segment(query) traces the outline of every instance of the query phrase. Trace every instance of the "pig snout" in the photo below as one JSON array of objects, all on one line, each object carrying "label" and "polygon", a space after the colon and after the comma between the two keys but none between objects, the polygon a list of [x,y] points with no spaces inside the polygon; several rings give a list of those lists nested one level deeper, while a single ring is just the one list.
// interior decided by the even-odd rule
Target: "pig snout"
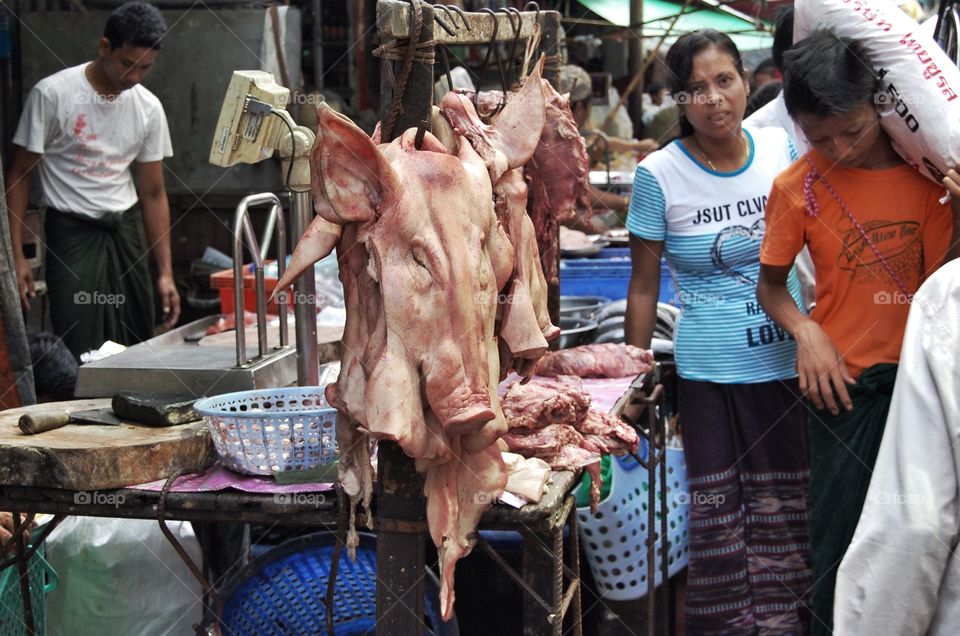
[{"label": "pig snout", "polygon": [[[496,418],[491,406],[487,380],[486,365],[479,365],[469,359],[472,347],[462,342],[447,341],[441,344],[430,358],[423,362],[426,397],[430,407],[445,430],[451,433],[467,432]],[[479,366],[483,366],[483,373],[479,372]]]}]

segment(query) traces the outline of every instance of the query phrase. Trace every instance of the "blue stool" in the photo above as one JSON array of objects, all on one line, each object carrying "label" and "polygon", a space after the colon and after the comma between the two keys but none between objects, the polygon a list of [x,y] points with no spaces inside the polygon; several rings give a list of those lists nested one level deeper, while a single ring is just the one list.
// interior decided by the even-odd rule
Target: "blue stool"
[{"label": "blue stool", "polygon": [[[290,540],[257,557],[233,577],[221,593],[224,605],[221,627],[224,636],[279,636],[326,635],[325,599],[328,576],[336,539],[332,533],[318,532]],[[339,564],[335,586],[333,615],[336,636],[356,636],[375,633],[376,615],[376,539],[374,535],[361,534],[355,562],[351,562],[344,547]],[[425,572],[425,599],[424,634],[439,636],[460,636],[455,615],[445,624],[440,619],[439,596],[439,581],[428,568]]]}]

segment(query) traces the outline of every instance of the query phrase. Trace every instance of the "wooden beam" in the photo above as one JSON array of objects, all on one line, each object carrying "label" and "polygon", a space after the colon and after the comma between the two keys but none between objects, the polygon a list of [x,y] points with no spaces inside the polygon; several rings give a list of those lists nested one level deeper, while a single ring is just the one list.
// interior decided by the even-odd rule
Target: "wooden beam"
[{"label": "wooden beam", "polygon": [[405,455],[396,442],[381,440],[378,446],[377,515],[375,523],[379,523],[377,545],[377,609],[376,636],[414,635],[424,633],[423,618],[424,614],[425,532],[399,531],[384,523],[422,525],[426,528],[426,513],[424,493],[424,476],[416,471],[413,459]]},{"label": "wooden beam", "polygon": [[[434,7],[434,12],[445,24],[455,31],[455,35],[450,34],[437,24],[433,32],[436,42],[446,44],[483,44],[489,42],[493,34],[494,21],[489,14],[473,12],[465,13],[466,23],[470,28],[465,28],[460,16],[452,11],[448,14],[440,9]],[[413,20],[411,4],[405,0],[379,0],[377,7],[377,25],[381,36],[388,36],[399,39],[408,38]],[[511,41],[516,35],[514,29],[516,18],[503,13],[496,13],[497,41]],[[521,12],[521,39],[529,38],[533,33],[537,15],[535,12]],[[541,15],[548,12],[541,10]]]},{"label": "wooden beam", "polygon": [[[381,119],[383,125],[381,141],[387,143],[400,136],[409,128],[422,126],[428,131],[433,102],[434,68],[433,64],[414,61],[403,94],[395,94],[400,76],[403,62],[383,59],[381,63],[380,99]],[[435,28],[433,18],[435,7],[425,3],[422,7],[423,26],[419,42],[429,42],[440,29]],[[388,127],[389,115],[395,101],[399,101],[403,107],[392,127]],[[385,37],[381,22],[383,0],[377,4],[379,37],[381,44]],[[410,4],[393,2],[411,9]],[[387,73],[388,65],[392,65],[392,70]],[[427,53],[422,48],[420,53]]]}]

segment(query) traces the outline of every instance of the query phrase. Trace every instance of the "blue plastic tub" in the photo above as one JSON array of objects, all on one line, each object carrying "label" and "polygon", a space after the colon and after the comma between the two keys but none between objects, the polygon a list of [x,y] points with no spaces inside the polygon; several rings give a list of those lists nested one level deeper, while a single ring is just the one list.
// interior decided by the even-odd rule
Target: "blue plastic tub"
[{"label": "blue plastic tub", "polygon": [[[562,259],[560,270],[560,296],[604,296],[614,300],[626,299],[631,272],[631,262],[629,256],[615,256],[611,258]],[[661,277],[659,301],[679,306],[679,302],[671,273],[664,260],[661,266]],[[627,251],[627,248],[607,248],[603,251],[611,250]]]},{"label": "blue plastic tub", "polygon": [[[257,557],[231,579],[221,594],[224,602],[221,630],[223,634],[269,636],[299,636],[308,634],[318,636],[327,635],[325,603],[327,579],[336,538],[334,534],[320,532],[290,540]],[[339,563],[333,606],[335,632],[337,636],[358,636],[375,633],[376,627],[376,590],[377,576],[376,539],[371,535],[361,533],[356,562],[351,562],[344,549]],[[458,636],[459,630],[455,615],[447,624],[440,621],[439,582],[430,570],[425,570],[424,636]]]}]

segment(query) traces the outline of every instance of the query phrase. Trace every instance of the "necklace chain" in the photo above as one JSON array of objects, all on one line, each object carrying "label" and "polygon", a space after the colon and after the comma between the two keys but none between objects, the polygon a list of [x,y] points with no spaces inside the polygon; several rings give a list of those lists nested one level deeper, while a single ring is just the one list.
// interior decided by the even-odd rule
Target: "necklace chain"
[{"label": "necklace chain", "polygon": [[[697,147],[698,154],[702,157],[708,166],[715,172],[720,172],[711,160],[696,137],[694,135],[693,140]],[[748,154],[748,145],[745,133],[741,130],[741,142],[742,154],[741,156],[745,158]],[[738,164],[741,166],[744,164],[740,163]]]}]

